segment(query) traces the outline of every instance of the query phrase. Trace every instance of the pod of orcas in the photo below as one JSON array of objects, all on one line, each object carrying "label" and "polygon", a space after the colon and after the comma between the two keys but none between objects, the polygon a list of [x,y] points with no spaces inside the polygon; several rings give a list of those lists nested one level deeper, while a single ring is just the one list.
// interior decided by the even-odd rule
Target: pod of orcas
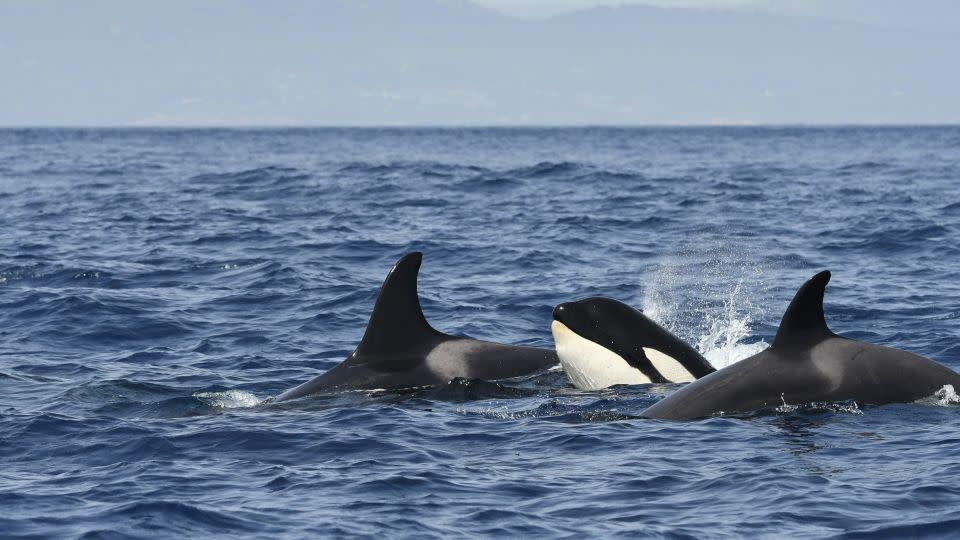
[{"label": "pod of orcas", "polygon": [[960,389],[960,374],[936,362],[905,351],[854,340],[833,333],[826,324],[822,301],[831,273],[822,271],[801,286],[784,314],[771,347],[717,371],[699,352],[630,306],[609,298],[595,297],[556,306],[551,327],[556,350],[503,344],[446,334],[434,329],[424,317],[416,286],[423,254],[415,252],[403,256],[386,275],[362,340],[350,356],[330,370],[276,397],[276,402],[343,390],[400,389],[444,384],[457,377],[490,380],[507,379],[543,371],[560,363],[573,385],[588,391],[621,384],[689,383],[641,412],[641,416],[657,419],[682,420],[729,414],[743,414],[790,405],[845,401],[874,405],[911,402],[930,396],[948,384]]}]

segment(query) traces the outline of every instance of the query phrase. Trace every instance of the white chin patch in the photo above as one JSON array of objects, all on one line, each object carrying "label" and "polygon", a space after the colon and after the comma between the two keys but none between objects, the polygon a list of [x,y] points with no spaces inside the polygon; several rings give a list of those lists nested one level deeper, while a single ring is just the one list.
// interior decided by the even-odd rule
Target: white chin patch
[{"label": "white chin patch", "polygon": [[619,384],[649,384],[651,380],[639,370],[631,366],[619,355],[575,333],[562,323],[554,320],[551,327],[556,349],[560,362],[573,385],[582,390],[596,390]]}]

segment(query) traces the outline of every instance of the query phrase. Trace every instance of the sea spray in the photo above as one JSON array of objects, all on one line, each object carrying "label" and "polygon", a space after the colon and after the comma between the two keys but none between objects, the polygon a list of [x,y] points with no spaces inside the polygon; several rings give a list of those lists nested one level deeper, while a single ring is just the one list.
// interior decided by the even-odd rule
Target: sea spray
[{"label": "sea spray", "polygon": [[648,282],[644,283],[640,306],[645,314],[681,338],[692,344],[718,369],[752,355],[766,348],[767,344],[761,340],[746,342],[752,336],[752,324],[763,317],[763,309],[751,299],[764,296],[763,267],[746,255],[747,250],[725,246],[703,251],[686,250],[662,260]]},{"label": "sea spray", "polygon": [[727,299],[723,300],[722,309],[701,312],[706,323],[705,330],[696,342],[696,347],[716,369],[720,369],[759,352],[766,348],[767,344],[761,340],[747,344],[743,341],[750,338],[754,311],[752,304],[744,291],[743,279],[739,279]]},{"label": "sea spray", "polygon": [[960,403],[960,397],[953,386],[950,384],[946,384],[933,395],[936,401],[936,404],[943,406],[955,405]]}]

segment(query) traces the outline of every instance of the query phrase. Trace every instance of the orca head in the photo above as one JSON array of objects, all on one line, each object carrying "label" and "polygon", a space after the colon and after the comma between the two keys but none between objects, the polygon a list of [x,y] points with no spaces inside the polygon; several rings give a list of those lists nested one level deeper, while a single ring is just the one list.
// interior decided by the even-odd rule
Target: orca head
[{"label": "orca head", "polygon": [[598,389],[619,384],[639,384],[677,382],[689,382],[712,371],[712,367],[694,350],[638,311],[618,301],[601,297],[595,297],[558,305],[554,310],[551,328],[560,361],[572,383],[580,389]]}]

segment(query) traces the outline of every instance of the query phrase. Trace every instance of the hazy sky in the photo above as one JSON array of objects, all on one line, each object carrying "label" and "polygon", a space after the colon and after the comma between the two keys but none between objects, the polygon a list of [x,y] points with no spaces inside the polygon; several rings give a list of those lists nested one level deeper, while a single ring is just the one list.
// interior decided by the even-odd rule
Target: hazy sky
[{"label": "hazy sky", "polygon": [[668,8],[681,8],[762,12],[784,15],[820,18],[830,20],[850,21],[892,27],[903,27],[915,29],[960,32],[960,3],[956,0],[471,0],[475,3],[512,16],[539,18],[591,8],[641,5]]},{"label": "hazy sky", "polygon": [[221,0],[167,0],[161,2],[33,0],[20,2],[0,0],[0,125],[469,125],[880,123],[960,123],[960,1],[940,0],[655,0],[612,2],[597,0]]},{"label": "hazy sky", "polygon": [[591,8],[601,6],[618,6],[630,4],[637,4],[670,8],[721,8],[740,7],[761,3],[765,0],[472,0],[477,4],[501,11],[507,14],[519,16],[536,16],[543,17],[560,13]]}]

